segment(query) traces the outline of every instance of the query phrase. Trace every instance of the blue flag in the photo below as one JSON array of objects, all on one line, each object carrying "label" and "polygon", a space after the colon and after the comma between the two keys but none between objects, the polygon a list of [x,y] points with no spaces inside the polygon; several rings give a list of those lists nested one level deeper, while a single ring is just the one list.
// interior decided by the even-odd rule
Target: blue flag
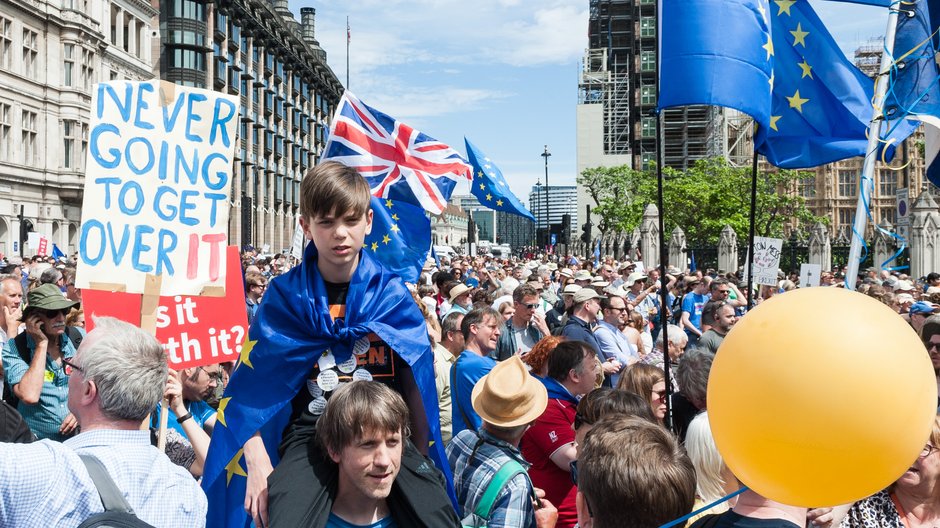
[{"label": "blue flag", "polygon": [[[775,2],[771,13],[773,41],[774,66],[773,99],[769,125],[758,129],[755,148],[774,165],[785,168],[806,168],[865,154],[867,147],[867,130],[873,114],[872,102],[874,83],[846,58],[807,1]],[[894,141],[907,136],[899,128]],[[890,147],[885,157],[889,160],[894,150]]]},{"label": "blue flag", "polygon": [[53,244],[52,252],[51,256],[55,259],[63,258],[66,257],[66,256],[56,244]]},{"label": "blue flag", "polygon": [[938,40],[937,27],[940,22],[940,0],[913,0],[899,6],[900,14],[898,19],[893,57],[896,63],[890,71],[890,81],[885,101],[884,110],[890,129],[916,126],[916,120],[926,122],[926,176],[935,185],[940,185],[940,164],[937,160],[936,136],[940,121],[940,72],[935,61]]},{"label": "blue flag", "polygon": [[830,0],[832,1],[836,1],[844,3],[853,3],[857,4],[873,6],[882,7],[888,7],[894,4],[899,4],[899,0]]},{"label": "blue flag", "polygon": [[277,449],[291,410],[290,401],[305,387],[308,376],[322,353],[329,348],[338,364],[351,358],[356,341],[373,332],[409,365],[423,403],[430,432],[429,455],[451,483],[450,472],[440,436],[438,406],[433,366],[433,357],[427,335],[427,327],[419,309],[402,281],[375,261],[369,251],[363,251],[348,290],[344,317],[333,320],[324,283],[316,267],[317,253],[314,244],[308,244],[301,265],[271,281],[263,302],[249,331],[249,339],[240,349],[240,360],[220,402],[216,426],[212,436],[202,484],[209,500],[208,527],[245,527],[250,522],[243,508],[247,476],[242,445],[259,430],[273,465],[278,463]]},{"label": "blue flag", "polygon": [[690,252],[690,254],[689,269],[691,273],[694,273],[697,269],[696,261],[695,259],[694,250]]},{"label": "blue flag", "polygon": [[422,208],[403,201],[379,198],[372,196],[373,223],[371,233],[364,239],[364,250],[371,254],[389,269],[400,276],[407,282],[416,284],[425,261],[431,244],[431,232],[430,221]]},{"label": "blue flag", "polygon": [[696,104],[707,104],[734,108],[750,115],[762,126],[769,124],[771,100],[772,54],[768,0],[661,0],[661,19],[662,28],[660,74],[660,89],[658,104],[659,109]]},{"label": "blue flag", "polygon": [[471,192],[481,204],[495,211],[503,211],[525,217],[535,222],[535,218],[511,191],[499,168],[465,137],[466,148],[469,160],[473,168],[473,180],[471,186]]}]

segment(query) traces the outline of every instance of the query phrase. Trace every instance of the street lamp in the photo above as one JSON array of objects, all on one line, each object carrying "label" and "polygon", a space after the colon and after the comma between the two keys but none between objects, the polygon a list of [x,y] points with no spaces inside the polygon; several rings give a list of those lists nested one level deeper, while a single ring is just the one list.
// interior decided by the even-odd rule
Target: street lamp
[{"label": "street lamp", "polygon": [[548,172],[548,160],[551,155],[546,144],[544,147],[544,152],[540,155],[544,158],[545,174],[545,212],[548,236],[548,243],[551,244],[551,225],[549,207],[548,191],[549,187]]},{"label": "street lamp", "polygon": [[[540,236],[541,230],[541,221],[543,214],[542,208],[537,206],[536,211],[536,238],[535,245],[540,246],[542,241]],[[535,199],[535,205],[538,206],[539,198],[541,195],[541,189],[542,185],[540,181],[537,181],[535,185],[537,189]]]}]

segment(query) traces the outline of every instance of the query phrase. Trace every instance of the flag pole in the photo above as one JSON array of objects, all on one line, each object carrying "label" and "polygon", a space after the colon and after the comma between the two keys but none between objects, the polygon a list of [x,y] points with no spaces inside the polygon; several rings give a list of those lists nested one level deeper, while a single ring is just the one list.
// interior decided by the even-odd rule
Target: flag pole
[{"label": "flag pole", "polygon": [[[862,244],[867,221],[867,209],[873,189],[873,181],[874,167],[880,150],[879,142],[883,119],[879,111],[877,115],[873,114],[869,129],[867,149],[858,189],[858,198],[854,220],[850,249],[845,272],[845,289],[855,290],[860,262]],[[893,60],[889,53],[885,51],[882,55],[879,74],[875,83],[875,96],[873,102],[873,109],[879,109],[883,108],[885,96],[887,91],[888,75]],[[886,50],[893,50],[899,9],[892,7],[888,11],[888,18],[884,48]]]},{"label": "flag pole", "polygon": [[[660,91],[661,59],[662,4],[661,0],[656,0],[657,20],[657,30],[655,34],[656,64],[657,62],[655,89],[657,107],[654,111],[656,126],[656,147],[657,196],[659,243],[660,305],[659,313],[662,341],[664,380],[666,392],[666,414],[664,418],[664,424],[668,430],[673,431],[672,408],[671,396],[672,389],[668,340],[668,321],[667,317],[668,307],[667,270],[668,250],[665,244],[664,215],[665,217],[664,199],[663,153],[662,138],[662,112],[658,110],[658,102]],[[647,270],[638,270],[643,274]]]},{"label": "flag pole", "polygon": [[349,65],[350,61],[349,56],[349,52],[351,36],[350,31],[349,18],[347,15],[347,31],[346,54],[346,89],[349,89],[350,85],[349,78]]},{"label": "flag pole", "polygon": [[[751,195],[750,200],[749,223],[747,267],[747,286],[746,299],[747,301],[746,308],[749,312],[753,305],[754,294],[753,287],[753,268],[754,246],[756,217],[757,195],[757,177],[758,155],[756,148],[753,153],[751,177]],[[757,124],[755,121],[754,126],[756,137],[756,130]]]}]

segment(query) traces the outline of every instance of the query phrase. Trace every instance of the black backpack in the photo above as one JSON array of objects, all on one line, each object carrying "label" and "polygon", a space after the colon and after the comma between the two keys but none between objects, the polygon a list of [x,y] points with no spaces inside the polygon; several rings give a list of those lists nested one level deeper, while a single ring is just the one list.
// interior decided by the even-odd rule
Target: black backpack
[{"label": "black backpack", "polygon": [[93,481],[102,501],[105,511],[91,516],[83,521],[77,528],[155,528],[135,515],[133,509],[127,502],[102,463],[94,457],[80,454],[80,457]]},{"label": "black backpack", "polygon": [[[22,332],[14,338],[14,343],[21,359],[29,365],[32,358],[28,348],[26,332]],[[16,396],[10,383],[4,383],[2,397],[5,402],[15,409],[18,409],[19,400]],[[85,336],[75,327],[69,325],[66,329],[67,335],[75,348],[77,350]]]}]

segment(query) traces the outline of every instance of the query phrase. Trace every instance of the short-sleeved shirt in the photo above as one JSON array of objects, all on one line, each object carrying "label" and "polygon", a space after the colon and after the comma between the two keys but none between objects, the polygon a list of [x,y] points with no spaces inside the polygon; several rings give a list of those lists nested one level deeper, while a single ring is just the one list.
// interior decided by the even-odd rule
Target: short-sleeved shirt
[{"label": "short-sleeved shirt", "polygon": [[[216,410],[211,407],[204,401],[187,402],[183,402],[190,414],[192,414],[192,418],[203,430],[207,421],[216,414]],[[177,422],[178,417],[172,409],[168,409],[168,427],[174,429],[179,433],[185,437],[185,432],[182,425]],[[156,411],[152,414],[151,423],[151,427],[159,427],[160,423],[160,415],[162,407],[158,405]]]},{"label": "short-sleeved shirt", "polygon": [[[480,356],[474,352],[466,350],[458,357],[451,379],[452,411],[452,433],[455,438],[460,431],[467,429],[477,430],[483,422],[472,407],[471,396],[474,385],[494,367],[497,363],[493,358]],[[471,423],[467,424],[464,419],[464,415]]]},{"label": "short-sleeved shirt", "polygon": [[397,528],[397,525],[392,517],[390,516],[373,523],[365,525],[352,524],[331,513],[326,524],[326,528]]},{"label": "short-sleeved shirt", "polygon": [[[34,405],[28,405],[20,400],[17,410],[23,417],[30,429],[38,439],[49,439],[62,442],[68,437],[59,433],[62,422],[69,413],[67,405],[68,393],[68,377],[65,373],[64,365],[56,363],[47,352],[43,384],[38,403]],[[29,364],[21,359],[14,337],[8,340],[3,350],[2,360],[7,382],[11,388],[19,383],[29,368]],[[60,349],[64,358],[72,358],[76,351],[66,332],[60,338]],[[36,345],[32,337],[26,334],[26,342],[30,359]],[[84,335],[84,330],[79,331]]]},{"label": "short-sleeved shirt", "polygon": [[542,414],[523,435],[520,447],[524,456],[533,466],[528,470],[534,486],[545,491],[545,498],[557,507],[559,513],[557,527],[574,526],[577,522],[576,499],[577,489],[573,483],[569,472],[562,469],[550,459],[551,455],[560,448],[575,442],[575,434],[572,427],[577,408],[575,403],[560,399],[548,399],[548,405]]},{"label": "short-sleeved shirt", "polygon": [[709,297],[704,294],[701,295],[693,293],[689,293],[683,298],[682,305],[682,310],[689,313],[689,321],[694,327],[700,330],[701,328],[701,320],[703,308]]},{"label": "short-sleeved shirt", "polygon": [[717,353],[717,351],[725,336],[717,332],[713,329],[710,329],[703,333],[696,346],[700,349],[704,349],[707,350],[713,354]]}]

